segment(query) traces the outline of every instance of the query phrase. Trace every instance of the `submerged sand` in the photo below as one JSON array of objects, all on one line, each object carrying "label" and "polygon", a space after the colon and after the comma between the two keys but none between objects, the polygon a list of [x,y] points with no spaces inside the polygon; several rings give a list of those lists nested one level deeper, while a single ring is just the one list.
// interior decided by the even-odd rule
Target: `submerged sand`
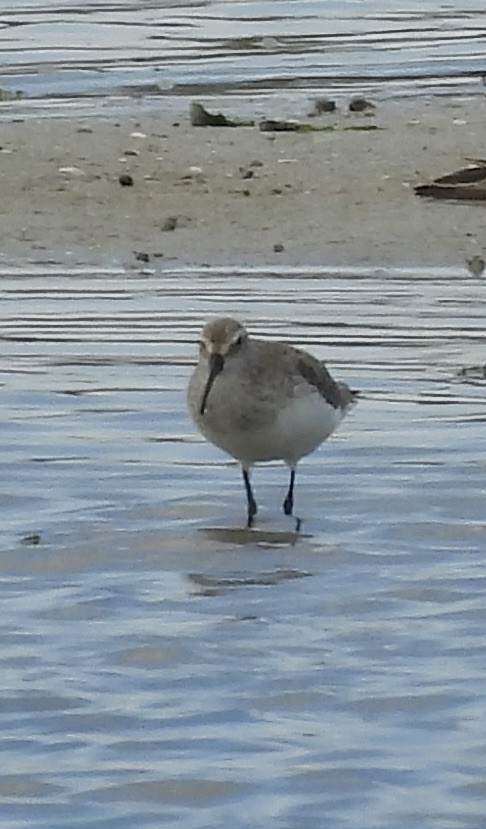
[{"label": "submerged sand", "polygon": [[[0,226],[3,259],[17,255],[41,261],[51,257],[97,262],[135,262],[135,252],[199,266],[205,263],[269,263],[347,265],[449,265],[463,267],[466,259],[486,251],[486,202],[437,201],[416,197],[413,187],[467,164],[467,159],[486,157],[483,99],[448,99],[380,104],[373,117],[338,112],[312,121],[312,125],[334,128],[304,133],[264,133],[256,127],[225,128],[191,127],[188,114],[175,123],[172,115],[148,113],[131,116],[4,120],[1,126],[0,168],[2,179]],[[123,174],[133,180],[132,187],[119,184]]]}]

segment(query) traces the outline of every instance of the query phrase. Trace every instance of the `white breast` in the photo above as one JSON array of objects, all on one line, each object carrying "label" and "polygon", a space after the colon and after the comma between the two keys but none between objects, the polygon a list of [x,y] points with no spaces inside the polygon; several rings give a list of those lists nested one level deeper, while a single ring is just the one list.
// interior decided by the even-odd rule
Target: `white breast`
[{"label": "white breast", "polygon": [[206,438],[248,467],[255,463],[274,460],[283,460],[290,466],[295,466],[299,459],[315,450],[336,428],[343,416],[343,412],[329,405],[317,392],[286,400],[286,404],[283,408],[275,410],[275,418],[272,423],[259,428],[246,429],[230,428],[222,429],[210,418],[198,418],[198,426]]}]

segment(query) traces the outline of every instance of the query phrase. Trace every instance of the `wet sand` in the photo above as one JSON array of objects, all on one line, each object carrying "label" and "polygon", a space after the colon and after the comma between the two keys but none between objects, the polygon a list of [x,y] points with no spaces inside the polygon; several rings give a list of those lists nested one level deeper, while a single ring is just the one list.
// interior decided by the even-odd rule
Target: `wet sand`
[{"label": "wet sand", "polygon": [[[18,257],[43,260],[134,263],[143,266],[135,257],[136,252],[189,264],[282,264],[464,266],[467,257],[485,252],[485,203],[438,202],[416,197],[413,187],[465,165],[467,158],[484,158],[484,102],[480,99],[448,99],[380,104],[373,118],[341,112],[311,120],[314,126],[334,126],[333,130],[304,133],[263,133],[257,128],[193,128],[187,112],[175,124],[173,115],[146,113],[138,107],[134,116],[11,120],[2,124],[0,163],[3,196],[0,213],[3,261]],[[132,176],[134,186],[121,186],[119,176]],[[379,129],[360,129],[375,124]],[[229,117],[239,114],[225,109]]]}]

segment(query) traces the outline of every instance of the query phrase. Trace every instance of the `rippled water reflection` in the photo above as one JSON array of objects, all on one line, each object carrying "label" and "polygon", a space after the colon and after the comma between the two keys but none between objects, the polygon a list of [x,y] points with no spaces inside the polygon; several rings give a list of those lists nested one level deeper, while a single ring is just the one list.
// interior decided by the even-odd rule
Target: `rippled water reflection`
[{"label": "rippled water reflection", "polygon": [[[210,826],[353,827],[478,827],[483,819],[485,676],[484,609],[486,382],[478,370],[459,375],[460,368],[484,364],[486,317],[481,281],[455,272],[234,270],[72,273],[46,268],[1,273],[0,373],[4,443],[0,493],[2,583],[0,649],[3,768],[0,777],[1,827],[158,827],[167,823],[192,829]],[[296,342],[328,360],[335,374],[363,390],[362,400],[329,443],[300,467],[296,508],[305,521],[300,539],[279,510],[288,477],[277,463],[257,470],[254,481],[262,509],[256,533],[243,530],[244,498],[237,468],[194,433],[185,413],[184,393],[201,321],[221,311],[239,315],[253,331]]]},{"label": "rippled water reflection", "polygon": [[347,92],[358,87],[378,91],[384,87],[390,92],[436,88],[480,90],[480,77],[484,70],[484,35],[486,8],[473,0],[464,0],[449,6],[434,0],[379,3],[375,0],[238,0],[187,0],[183,3],[123,0],[64,1],[61,5],[48,0],[27,4],[0,0],[0,50],[3,80],[8,89],[22,89],[30,96],[104,95],[114,92],[142,94],[274,93],[276,89],[297,90],[335,89]]}]

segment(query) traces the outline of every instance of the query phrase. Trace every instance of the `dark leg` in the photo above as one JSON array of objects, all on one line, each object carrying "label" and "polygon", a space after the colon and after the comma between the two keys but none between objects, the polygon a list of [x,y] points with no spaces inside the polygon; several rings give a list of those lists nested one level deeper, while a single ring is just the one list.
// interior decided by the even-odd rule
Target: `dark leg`
[{"label": "dark leg", "polygon": [[295,469],[292,467],[290,475],[290,480],[288,492],[284,501],[283,506],[284,513],[288,516],[292,514],[293,508],[293,497],[295,477]]},{"label": "dark leg", "polygon": [[257,505],[255,500],[253,494],[249,477],[248,470],[242,469],[244,483],[246,492],[248,509],[248,516],[247,527],[252,528],[254,516],[257,514]]}]

